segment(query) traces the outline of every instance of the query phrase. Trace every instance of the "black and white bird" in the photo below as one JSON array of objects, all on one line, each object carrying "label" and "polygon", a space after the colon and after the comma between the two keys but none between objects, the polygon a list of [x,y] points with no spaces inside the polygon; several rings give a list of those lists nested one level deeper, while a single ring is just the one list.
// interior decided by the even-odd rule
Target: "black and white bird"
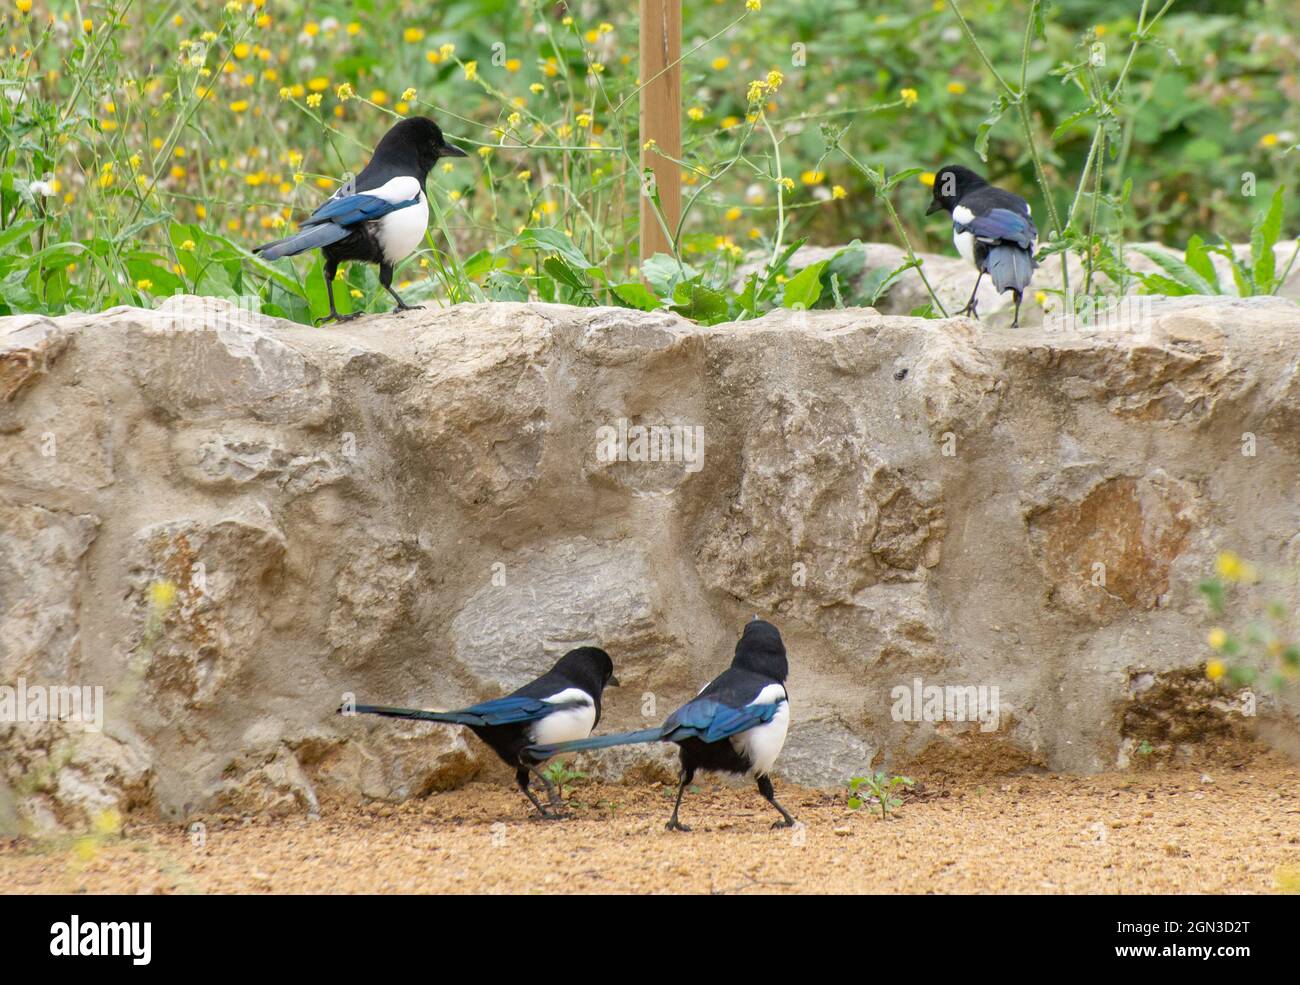
[{"label": "black and white bird", "polygon": [[951,214],[953,222],[953,241],[960,254],[978,270],[977,282],[963,313],[977,316],[976,296],[980,282],[986,273],[990,276],[998,293],[1014,292],[1015,316],[1012,327],[1017,327],[1023,292],[1028,287],[1037,264],[1033,256],[1037,233],[1028,203],[1019,196],[991,185],[976,173],[962,166],[949,165],[936,172],[932,200],[926,215],[945,210]]},{"label": "black and white bird", "polygon": [[354,181],[347,182],[303,223],[296,234],[253,249],[268,261],[321,248],[325,258],[323,270],[331,314],[320,321],[347,321],[360,315],[339,316],[335,304],[332,285],[340,263],[351,260],[379,264],[381,285],[396,300],[396,312],[420,307],[407,305],[392,287],[394,267],[412,253],[423,240],[428,225],[427,175],[440,158],[466,157],[466,151],[446,142],[437,123],[425,117],[411,117],[400,121],[383,136],[370,161]]},{"label": "black and white bird", "polygon": [[690,831],[678,818],[683,794],[698,770],[755,776],[760,793],[782,816],[772,827],[792,827],[796,822],[792,815],[777,802],[769,775],[784,744],[790,720],[789,700],[785,686],[788,670],[785,646],[776,627],[755,617],[745,628],[730,667],[703,688],[696,697],[671,714],[660,727],[557,744],[543,744],[530,747],[523,755],[536,763],[561,753],[648,742],[670,742],[678,744],[681,768],[680,783],[672,815],[666,826],[669,830]]},{"label": "black and white bird", "polygon": [[535,768],[545,758],[521,758],[524,748],[539,744],[560,743],[588,736],[600,718],[602,693],[605,686],[618,686],[610,656],[600,647],[580,647],[566,653],[549,672],[506,696],[458,710],[442,712],[368,705],[341,706],[340,714],[368,714],[467,726],[514,770],[518,786],[544,818],[553,818],[530,790],[530,773],[542,782],[551,808],[563,805],[551,782]]}]

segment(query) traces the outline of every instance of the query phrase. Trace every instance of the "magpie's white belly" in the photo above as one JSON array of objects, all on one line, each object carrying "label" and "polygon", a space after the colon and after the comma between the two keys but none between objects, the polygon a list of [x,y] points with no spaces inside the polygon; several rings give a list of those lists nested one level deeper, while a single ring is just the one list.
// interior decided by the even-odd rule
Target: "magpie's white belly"
[{"label": "magpie's white belly", "polygon": [[407,257],[417,248],[424,238],[428,222],[428,206],[424,196],[421,192],[414,204],[387,214],[378,220],[377,240],[389,265],[394,265]]},{"label": "magpie's white belly", "polygon": [[959,231],[954,228],[953,241],[960,255],[970,263],[975,265],[975,238],[973,234],[968,231]]},{"label": "magpie's white belly", "polygon": [[731,737],[730,741],[737,753],[746,757],[751,764],[751,772],[755,775],[766,775],[771,771],[783,747],[789,724],[789,702],[784,687],[774,683],[765,687],[751,704],[768,704],[781,701],[772,719],[768,722]]},{"label": "magpie's white belly", "polygon": [[533,723],[530,730],[530,738],[533,744],[551,744],[589,737],[595,723],[596,713],[591,696],[579,688],[570,688],[544,699],[547,703],[560,704],[575,701],[583,702],[575,707],[554,712]]}]

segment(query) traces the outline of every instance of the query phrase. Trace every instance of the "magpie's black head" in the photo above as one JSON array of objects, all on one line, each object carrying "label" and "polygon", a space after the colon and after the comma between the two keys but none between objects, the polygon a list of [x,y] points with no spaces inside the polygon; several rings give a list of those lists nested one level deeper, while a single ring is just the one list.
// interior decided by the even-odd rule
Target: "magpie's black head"
[{"label": "magpie's black head", "polygon": [[400,121],[388,131],[377,146],[372,160],[386,162],[420,178],[422,183],[427,174],[440,158],[468,156],[465,151],[447,142],[437,124],[427,117],[410,117]]},{"label": "magpie's black head", "polygon": [[943,209],[951,213],[953,209],[967,193],[987,184],[982,177],[969,169],[959,165],[946,165],[935,174],[932,202],[926,212],[927,216]]},{"label": "magpie's black head", "polygon": [[732,666],[755,672],[783,684],[788,675],[788,665],[785,647],[780,634],[775,626],[756,617],[746,625],[741,638],[737,643]]},{"label": "magpie's black head", "polygon": [[597,698],[606,686],[620,686],[614,674],[612,660],[604,649],[589,646],[574,649],[565,654],[552,669]]}]

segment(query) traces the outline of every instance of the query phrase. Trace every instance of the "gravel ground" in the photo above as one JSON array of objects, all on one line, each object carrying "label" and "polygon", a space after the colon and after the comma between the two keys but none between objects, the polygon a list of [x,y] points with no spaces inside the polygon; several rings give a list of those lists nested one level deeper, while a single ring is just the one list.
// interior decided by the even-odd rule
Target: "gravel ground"
[{"label": "gravel ground", "polygon": [[664,831],[673,791],[661,786],[580,786],[569,791],[571,817],[557,821],[530,820],[523,798],[503,784],[482,782],[405,805],[328,806],[319,818],[205,818],[206,843],[196,847],[184,826],[130,821],[120,835],[42,843],[0,838],[0,884],[5,892],[172,893],[561,893],[852,893],[1262,893],[1300,890],[1300,772],[1292,765],[1257,765],[1245,769],[1104,775],[1099,777],[1021,776],[952,786],[922,785],[887,822],[866,811],[848,813],[842,794],[777,785],[777,797],[807,826],[801,830],[770,830],[775,814],[754,791],[704,780],[686,798],[681,817],[695,828],[689,835]]}]

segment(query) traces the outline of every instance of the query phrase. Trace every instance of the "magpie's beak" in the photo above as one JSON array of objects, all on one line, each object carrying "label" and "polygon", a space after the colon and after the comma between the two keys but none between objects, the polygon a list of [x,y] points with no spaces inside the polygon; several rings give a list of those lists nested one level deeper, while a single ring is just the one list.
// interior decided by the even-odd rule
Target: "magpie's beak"
[{"label": "magpie's beak", "polygon": [[447,143],[445,139],[439,151],[439,156],[446,158],[463,158],[468,156],[467,152],[457,146]]},{"label": "magpie's beak", "polygon": [[924,214],[928,216],[942,210],[945,207],[938,201],[934,199]]},{"label": "magpie's beak", "polygon": [[611,674],[609,678],[607,679],[606,686],[616,687],[620,686],[620,682],[615,675]]}]

